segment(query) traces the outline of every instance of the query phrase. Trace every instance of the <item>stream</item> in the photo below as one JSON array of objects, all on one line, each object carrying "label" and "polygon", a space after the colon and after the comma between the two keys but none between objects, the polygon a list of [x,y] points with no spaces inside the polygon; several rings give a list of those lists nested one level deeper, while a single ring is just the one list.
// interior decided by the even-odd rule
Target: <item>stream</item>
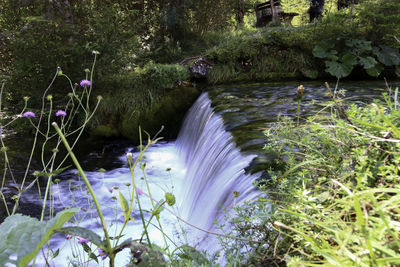
[{"label": "stream", "polygon": [[[253,200],[262,195],[252,184],[262,175],[260,171],[270,159],[263,152],[262,148],[266,141],[262,131],[276,122],[278,116],[288,116],[295,119],[297,115],[297,103],[295,99],[298,83],[274,84],[254,84],[217,86],[206,89],[189,110],[177,140],[161,141],[149,148],[142,163],[147,164],[143,172],[138,166],[135,172],[135,185],[144,193],[138,197],[143,210],[153,210],[153,205],[148,195],[150,191],[153,199],[160,201],[165,198],[165,193],[172,193],[178,202],[160,213],[160,222],[166,238],[161,233],[159,225],[155,219],[149,229],[149,236],[152,241],[162,247],[167,243],[171,250],[176,246],[187,243],[212,252],[217,251],[219,247],[215,239],[204,232],[189,225],[194,225],[198,228],[218,232],[213,222],[224,217],[225,211],[237,203]],[[119,191],[129,200],[132,188],[132,180],[126,160],[126,153],[132,153],[135,160],[139,154],[138,147],[126,141],[117,142],[111,141],[99,149],[82,157],[82,165],[100,203],[112,236],[117,236],[124,219],[119,200]],[[92,201],[75,169],[71,169],[57,177],[61,181],[53,186],[51,204],[58,211],[68,207],[81,207],[81,212],[77,215],[78,225],[93,230],[101,235],[102,229]],[[68,263],[82,263],[88,260],[87,255],[83,255],[76,238],[68,239],[63,235],[57,234],[51,239],[50,246],[54,251],[60,248],[60,254],[54,259],[47,255],[53,266],[68,266]],[[370,103],[386,89],[383,82],[342,83],[339,89],[347,91],[345,103]],[[324,103],[330,99],[327,89],[319,83],[304,83],[305,90],[301,105],[301,117],[304,118],[319,111]],[[136,202],[133,213],[134,221],[125,228],[123,238],[141,239],[143,229],[140,215]],[[29,212],[29,207],[40,209],[41,202],[35,189],[26,192],[21,200],[28,214],[32,215],[36,212]],[[126,249],[117,254],[116,266],[123,266],[128,263],[129,251]],[[99,256],[99,265],[92,260],[88,266],[108,266],[108,260],[102,261]],[[36,266],[43,266],[45,262],[42,255],[38,258]],[[12,190],[11,183],[7,183],[4,191]],[[150,213],[145,213],[145,220],[150,219]],[[102,167],[106,171],[98,171]],[[234,196],[233,192],[237,192],[238,196]]]}]

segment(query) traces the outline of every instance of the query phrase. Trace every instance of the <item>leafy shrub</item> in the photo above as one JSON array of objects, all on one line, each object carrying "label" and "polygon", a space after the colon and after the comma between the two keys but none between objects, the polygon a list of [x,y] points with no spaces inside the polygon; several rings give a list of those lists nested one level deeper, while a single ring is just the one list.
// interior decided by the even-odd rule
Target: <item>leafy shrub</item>
[{"label": "leafy shrub", "polygon": [[393,45],[398,48],[400,48],[400,43],[396,43],[394,37],[399,38],[400,26],[400,18],[398,14],[400,13],[400,2],[396,0],[379,1],[377,0],[371,0],[363,2],[360,6],[360,10],[358,14],[358,21],[361,29],[365,34],[369,38],[374,41],[382,43],[386,45]]},{"label": "leafy shrub", "polygon": [[370,76],[378,77],[384,69],[386,67],[396,68],[396,73],[400,78],[400,54],[398,50],[384,45],[373,46],[371,41],[368,41],[363,38],[359,39],[355,39],[354,37],[343,35],[339,37],[323,40],[317,43],[313,50],[313,55],[318,58],[327,59],[325,60],[326,72],[338,78],[348,77],[352,72],[355,66],[361,66],[366,72]]}]

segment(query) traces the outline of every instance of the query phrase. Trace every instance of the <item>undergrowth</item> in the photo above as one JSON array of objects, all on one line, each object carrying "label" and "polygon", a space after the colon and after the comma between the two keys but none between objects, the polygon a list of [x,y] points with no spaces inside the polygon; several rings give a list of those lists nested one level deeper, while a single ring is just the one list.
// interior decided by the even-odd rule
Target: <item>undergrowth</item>
[{"label": "undergrowth", "polygon": [[299,125],[287,119],[281,120],[276,127],[265,131],[269,141],[265,149],[272,149],[279,152],[278,161],[282,161],[287,165],[282,172],[273,172],[271,186],[276,188],[275,192],[291,193],[285,202],[275,203],[278,214],[286,218],[286,222],[277,218],[273,223],[273,229],[289,240],[290,247],[281,257],[286,259],[288,266],[313,266],[322,264],[324,266],[392,266],[400,263],[400,241],[399,203],[400,190],[399,185],[400,141],[398,87],[395,91],[390,90],[379,100],[364,106],[351,105],[347,107],[342,106],[341,99],[331,91],[332,101],[326,105],[326,109],[331,109],[331,116],[312,116]]}]

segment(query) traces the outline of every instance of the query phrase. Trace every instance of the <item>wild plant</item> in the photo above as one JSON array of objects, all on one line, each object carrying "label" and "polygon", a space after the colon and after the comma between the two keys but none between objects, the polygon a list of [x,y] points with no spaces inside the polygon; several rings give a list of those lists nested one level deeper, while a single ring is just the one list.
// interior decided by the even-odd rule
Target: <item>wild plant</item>
[{"label": "wild plant", "polygon": [[398,211],[399,201],[399,146],[400,142],[398,88],[393,91],[390,87],[382,98],[364,106],[354,105],[346,106],[327,86],[333,101],[326,105],[334,109],[331,116],[312,116],[299,126],[288,120],[278,123],[277,127],[266,132],[270,141],[268,148],[280,152],[280,160],[286,163],[285,171],[272,173],[272,179],[276,185],[285,184],[286,192],[290,192],[289,202],[278,206],[282,217],[291,219],[284,222],[280,219],[275,220],[272,228],[291,240],[291,247],[285,255],[289,266],[313,266],[318,263],[327,266],[389,266],[398,265],[400,261],[398,236],[400,232]]},{"label": "wild plant", "polygon": [[[18,120],[28,120],[34,129],[34,136],[32,146],[23,177],[15,177],[13,166],[6,145],[7,139],[0,135],[1,149],[4,160],[0,191],[1,204],[8,217],[0,227],[2,240],[8,240],[0,245],[0,266],[8,262],[23,266],[27,265],[50,238],[56,230],[61,228],[79,209],[66,209],[55,216],[53,203],[51,194],[54,182],[52,178],[69,168],[65,166],[68,155],[60,154],[62,138],[69,138],[71,143],[70,150],[74,148],[101,101],[100,95],[95,104],[91,104],[91,95],[93,83],[93,76],[98,52],[93,50],[94,58],[91,70],[85,69],[86,77],[78,83],[73,84],[69,77],[63,73],[59,66],[49,85],[42,95],[42,104],[37,115],[32,109],[28,109],[29,98],[24,98],[25,105],[20,113],[15,116],[6,117],[2,118],[0,129],[2,133],[6,133],[8,128]],[[38,188],[38,192],[41,202],[41,213],[39,222],[34,218],[17,214],[22,195],[33,189],[36,184]],[[71,90],[68,94],[68,100],[64,107],[54,111],[53,96],[49,93],[56,79],[65,78]],[[39,149],[41,169],[37,170],[32,170],[32,160]],[[12,185],[18,192],[10,199],[3,193],[6,187]],[[61,126],[57,129],[62,133],[62,137],[52,129],[50,123],[55,120],[59,121]],[[43,196],[41,191],[39,181],[40,177],[47,179]],[[2,106],[2,96],[5,85],[4,80],[1,87],[0,106]],[[9,257],[14,254],[18,256],[16,260]],[[80,121],[76,123],[78,116]],[[49,221],[44,224],[45,219]]]}]

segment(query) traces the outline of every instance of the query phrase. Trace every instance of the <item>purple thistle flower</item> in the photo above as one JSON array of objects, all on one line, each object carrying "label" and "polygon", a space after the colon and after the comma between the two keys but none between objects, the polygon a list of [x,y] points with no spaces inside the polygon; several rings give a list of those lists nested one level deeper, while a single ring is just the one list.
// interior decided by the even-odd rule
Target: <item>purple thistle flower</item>
[{"label": "purple thistle flower", "polygon": [[80,81],[80,86],[83,87],[90,87],[91,86],[91,82],[89,80],[85,79]]},{"label": "purple thistle flower", "polygon": [[143,192],[140,188],[136,187],[136,191],[139,196],[143,194]]},{"label": "purple thistle flower", "polygon": [[28,118],[35,117],[36,116],[35,113],[31,112],[33,111],[28,111],[24,113],[23,112],[23,117]]},{"label": "purple thistle flower", "polygon": [[99,255],[97,256],[100,256],[102,259],[103,260],[107,258],[107,255],[105,251],[100,248],[98,248]]},{"label": "purple thistle flower", "polygon": [[79,244],[86,243],[86,245],[89,241],[87,239],[83,238],[78,238],[80,239],[76,242]]},{"label": "purple thistle flower", "polygon": [[58,117],[59,116],[64,117],[68,114],[66,112],[62,110],[58,110],[55,115]]}]

